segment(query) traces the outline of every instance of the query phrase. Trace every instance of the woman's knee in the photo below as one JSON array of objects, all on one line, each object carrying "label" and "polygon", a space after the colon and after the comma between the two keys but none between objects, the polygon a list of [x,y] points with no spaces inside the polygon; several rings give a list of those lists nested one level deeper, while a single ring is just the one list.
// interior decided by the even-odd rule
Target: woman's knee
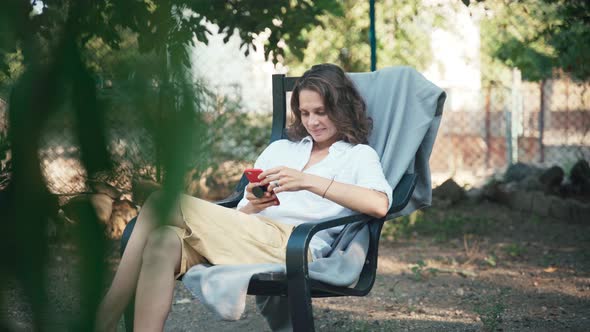
[{"label": "woman's knee", "polygon": [[180,239],[174,230],[169,227],[159,227],[150,232],[143,254],[143,263],[149,263],[174,262],[176,257],[180,257],[182,245],[181,244]]},{"label": "woman's knee", "polygon": [[165,194],[160,190],[159,190],[150,194],[145,201],[141,208],[140,213],[155,215],[162,209]]},{"label": "woman's knee", "polygon": [[144,203],[144,206],[151,205],[155,204],[153,203],[161,201],[163,196],[164,196],[164,192],[161,190],[156,190],[148,195]]},{"label": "woman's knee", "polygon": [[182,215],[180,211],[179,197],[160,191],[152,192],[145,202],[140,211],[140,215],[144,214],[141,219],[147,219],[154,226],[170,224],[181,228],[183,225]]}]

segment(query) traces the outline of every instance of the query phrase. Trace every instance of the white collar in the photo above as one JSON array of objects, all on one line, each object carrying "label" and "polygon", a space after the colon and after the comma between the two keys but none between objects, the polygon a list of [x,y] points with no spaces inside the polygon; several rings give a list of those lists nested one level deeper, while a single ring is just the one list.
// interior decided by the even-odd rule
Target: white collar
[{"label": "white collar", "polygon": [[[340,140],[335,142],[330,146],[329,151],[330,153],[335,152],[340,152],[345,150],[351,147],[353,145],[349,143],[342,140]],[[301,140],[302,143],[312,143],[313,145],[313,141],[312,136],[308,135]]]}]

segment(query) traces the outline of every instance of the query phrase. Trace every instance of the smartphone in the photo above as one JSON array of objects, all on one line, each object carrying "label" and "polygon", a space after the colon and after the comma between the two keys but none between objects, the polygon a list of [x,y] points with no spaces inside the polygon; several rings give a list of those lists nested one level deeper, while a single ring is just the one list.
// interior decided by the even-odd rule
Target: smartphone
[{"label": "smartphone", "polygon": [[[249,168],[244,171],[244,173],[249,182],[254,183],[259,182],[263,179],[259,179],[258,176],[264,171],[261,169]],[[262,186],[254,187],[252,191],[254,195],[258,198],[259,198],[263,197],[265,192],[267,191],[268,185],[266,185]],[[278,206],[280,202],[276,196],[275,194],[275,200]]]}]

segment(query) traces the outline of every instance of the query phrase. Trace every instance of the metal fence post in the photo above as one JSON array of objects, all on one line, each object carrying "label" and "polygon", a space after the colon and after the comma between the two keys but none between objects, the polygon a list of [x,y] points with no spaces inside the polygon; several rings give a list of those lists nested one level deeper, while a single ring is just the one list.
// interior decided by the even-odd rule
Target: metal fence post
[{"label": "metal fence post", "polygon": [[509,108],[507,103],[505,103],[503,109],[504,116],[505,120],[505,127],[506,149],[506,161],[508,165],[512,165],[512,152],[513,148],[512,143],[512,117],[510,108]]},{"label": "metal fence post", "polygon": [[517,68],[513,68],[512,73],[511,98],[511,104],[509,112],[507,106],[505,109],[507,127],[507,148],[508,158],[507,158],[509,165],[513,164],[518,162],[519,147],[518,142],[518,137],[522,132],[523,130],[521,122],[522,106],[521,83],[521,72]]},{"label": "metal fence post", "polygon": [[545,99],[545,87],[547,80],[543,79],[540,84],[540,108],[538,118],[538,129],[539,135],[538,139],[539,149],[539,162],[542,163],[545,161],[544,140],[545,116],[545,110],[546,106]]},{"label": "metal fence post", "polygon": [[375,20],[375,2],[374,0],[370,0],[370,31],[369,35],[370,37],[371,59],[371,71],[375,71],[376,69],[377,60],[376,51],[376,43]]},{"label": "metal fence post", "polygon": [[491,101],[492,85],[489,85],[486,90],[485,105],[485,145],[486,149],[485,158],[485,166],[488,170],[491,166],[491,109]]}]

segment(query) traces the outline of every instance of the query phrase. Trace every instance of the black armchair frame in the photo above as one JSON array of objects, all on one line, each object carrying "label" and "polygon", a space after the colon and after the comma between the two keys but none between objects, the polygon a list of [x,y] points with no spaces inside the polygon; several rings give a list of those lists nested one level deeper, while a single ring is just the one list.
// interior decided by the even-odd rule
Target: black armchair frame
[{"label": "black armchair frame", "polygon": [[[248,295],[277,296],[288,296],[293,331],[314,331],[312,304],[312,297],[359,296],[363,296],[369,293],[375,281],[377,266],[379,238],[384,221],[390,218],[393,214],[402,210],[408,203],[412,195],[416,182],[416,176],[412,174],[405,174],[394,189],[392,207],[385,218],[377,218],[362,214],[329,220],[323,220],[317,223],[306,223],[298,225],[294,230],[288,241],[286,257],[286,273],[264,273],[253,275],[248,288]],[[340,287],[331,285],[309,278],[307,255],[309,243],[314,234],[321,230],[342,225],[346,225],[365,221],[369,225],[370,241],[367,257],[358,281],[354,287]],[[287,77],[282,74],[275,74],[272,78],[273,102],[273,113],[271,137],[270,142],[284,138],[287,116],[286,94],[292,90],[297,77]],[[215,204],[227,207],[235,207],[243,196],[244,189],[248,180],[243,175],[233,194]],[[136,221],[132,220],[127,226],[124,232],[121,245],[122,254]],[[133,328],[133,305],[131,304],[126,312],[125,318],[126,330],[130,332]]]}]

